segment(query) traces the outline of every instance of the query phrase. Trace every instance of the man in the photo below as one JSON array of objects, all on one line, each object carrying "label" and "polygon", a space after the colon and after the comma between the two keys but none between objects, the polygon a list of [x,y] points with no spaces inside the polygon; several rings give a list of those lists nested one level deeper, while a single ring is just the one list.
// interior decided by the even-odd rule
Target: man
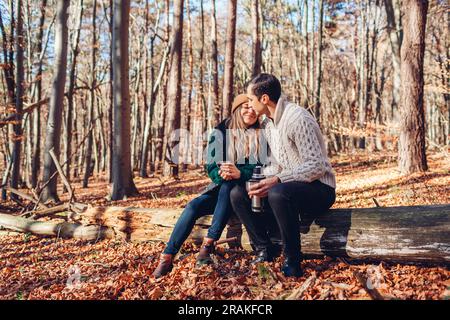
[{"label": "man", "polygon": [[259,215],[252,212],[249,197],[255,196],[266,197],[269,210],[269,214],[273,213],[281,234],[285,259],[282,268],[283,275],[299,277],[303,273],[300,264],[302,260],[300,236],[300,227],[299,214],[311,213],[316,214],[328,210],[333,204],[335,200],[335,177],[328,159],[324,141],[319,127],[313,116],[305,109],[287,101],[285,97],[281,96],[281,86],[279,81],[275,76],[263,73],[251,80],[247,88],[247,95],[249,99],[249,105],[261,116],[266,116],[261,125],[274,159],[276,163],[272,163],[265,171],[266,176],[273,174],[252,187],[248,193],[241,187],[236,187],[231,191],[230,198],[234,210],[244,224],[257,252],[256,262],[261,261],[272,261],[275,256],[272,243],[267,231],[268,227],[264,220]]}]

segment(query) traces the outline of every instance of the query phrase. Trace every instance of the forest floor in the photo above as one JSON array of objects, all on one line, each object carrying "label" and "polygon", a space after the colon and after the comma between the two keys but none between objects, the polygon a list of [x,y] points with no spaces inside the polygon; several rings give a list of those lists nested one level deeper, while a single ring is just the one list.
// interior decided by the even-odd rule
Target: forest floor
[{"label": "forest floor", "polygon": [[[175,263],[174,269],[169,275],[157,280],[151,276],[164,244],[155,242],[129,243],[111,240],[92,242],[37,237],[28,234],[4,233],[0,233],[0,299],[284,299],[291,297],[306,299],[371,299],[353,274],[358,271],[371,279],[383,296],[389,299],[450,299],[450,271],[448,266],[412,265],[381,262],[376,264],[362,263],[347,264],[344,260],[330,258],[306,260],[301,264],[306,274],[300,278],[284,278],[280,271],[281,259],[256,267],[249,264],[253,257],[245,251],[221,249],[223,255],[217,256],[216,265],[195,268],[195,254],[198,249],[192,242],[187,242]],[[396,168],[396,154],[383,153],[357,154],[333,157],[332,162],[337,175],[337,200],[333,208],[354,207],[374,207],[374,197],[381,206],[422,205],[450,203],[450,162],[448,156],[442,153],[428,153],[430,171],[424,173],[401,177]],[[193,170],[181,174],[180,181],[158,177],[134,178],[141,195],[122,201],[108,201],[106,197],[109,190],[107,182],[101,177],[92,177],[88,189],[82,189],[79,182],[73,182],[77,201],[97,206],[112,205],[143,207],[182,207],[199,193],[208,183],[208,179],[201,170]],[[307,281],[311,283],[299,297],[299,289]]]}]

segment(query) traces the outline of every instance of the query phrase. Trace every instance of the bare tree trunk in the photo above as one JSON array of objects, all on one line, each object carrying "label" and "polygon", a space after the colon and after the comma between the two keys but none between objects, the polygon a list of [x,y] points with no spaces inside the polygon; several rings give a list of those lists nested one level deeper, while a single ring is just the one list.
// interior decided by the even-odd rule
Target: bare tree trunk
[{"label": "bare tree trunk", "polygon": [[[378,37],[379,29],[380,11],[379,0],[375,0],[373,4],[370,8],[370,22],[367,28],[368,34],[368,50],[367,54],[368,64],[368,74],[366,88],[366,118],[368,122],[373,118],[374,114],[373,109],[373,102],[376,98],[375,92],[376,92],[377,73],[376,66],[376,59],[378,48]],[[375,146],[373,143],[375,139],[370,139],[368,147],[372,150]]]},{"label": "bare tree trunk", "polygon": [[2,16],[0,11],[0,28],[2,33],[3,41],[3,61],[7,66],[6,68],[2,68],[4,72],[4,76],[6,83],[9,100],[10,104],[15,104],[16,98],[15,99],[16,89],[14,71],[15,67],[13,61],[13,43],[15,28],[14,5],[14,1],[10,1],[10,12],[11,17],[9,35],[9,40],[7,37],[6,31],[3,22]]},{"label": "bare tree trunk", "polygon": [[[145,120],[142,144],[140,167],[140,177],[148,177],[147,168],[149,150],[151,146],[149,142],[151,134],[153,116],[154,102],[155,97],[153,93],[154,77],[154,67],[153,63],[154,55],[154,43],[156,36],[156,30],[159,23],[159,8],[158,11],[154,29],[155,31],[150,39],[150,57],[147,48],[144,48],[145,52],[144,59],[144,90],[143,94],[145,111]],[[149,0],[146,0],[145,11],[145,34],[147,35],[149,31]],[[148,68],[150,68],[150,85],[148,85]],[[151,93],[147,93],[149,89]]]},{"label": "bare tree trunk", "polygon": [[174,136],[173,133],[180,129],[181,97],[182,57],[183,18],[183,0],[175,0],[174,5],[173,22],[173,26],[171,38],[170,67],[168,89],[168,121],[165,130],[165,135],[168,139],[167,148],[163,153],[165,160],[163,174],[166,176],[178,177],[179,150],[176,149],[177,144],[176,137],[179,137],[179,133]]},{"label": "bare tree trunk", "polygon": [[199,92],[196,95],[196,101],[193,108],[193,115],[191,123],[191,128],[193,140],[193,144],[196,148],[192,152],[193,164],[194,162],[197,166],[201,160],[199,160],[197,149],[199,145],[199,138],[203,133],[204,121],[201,120],[207,120],[206,117],[201,116],[203,112],[205,103],[204,94],[203,84],[204,68],[204,64],[203,66],[205,32],[204,31],[204,17],[203,0],[200,0],[199,25],[200,23],[199,37],[200,47],[198,51],[199,56],[198,65],[198,71],[199,75],[196,88],[196,92]]},{"label": "bare tree trunk", "polygon": [[[32,143],[33,119],[31,114],[25,116],[25,121],[24,126],[26,126],[26,133],[24,149],[24,169],[23,167],[24,176],[23,180],[25,184],[29,189],[31,186],[31,174],[32,152],[33,145]],[[33,42],[32,40],[31,22],[30,1],[26,0],[25,5],[24,18],[26,26],[26,64],[27,62],[26,71],[26,83],[31,84],[33,81],[32,77],[33,67],[33,63],[32,59],[33,51],[32,46]],[[27,92],[24,94],[29,98],[26,100],[33,100],[34,98],[32,91],[34,90],[32,85],[28,85],[26,89]]]},{"label": "bare tree trunk", "polygon": [[[208,107],[207,102],[205,96],[203,92],[204,91],[203,86],[203,78],[202,81],[202,95],[200,96],[202,104],[201,105],[202,108],[201,111],[203,113],[202,122],[203,131],[207,130],[208,126]],[[201,2],[201,30],[202,28],[201,35],[202,43],[201,48],[202,56],[201,73],[203,76],[203,58],[205,41],[204,26],[204,13],[203,0]],[[204,142],[203,147],[206,147],[206,141],[202,141]]]},{"label": "bare tree trunk", "polygon": [[[199,130],[197,134],[202,135],[205,130],[207,130],[208,123],[207,112],[207,106],[205,98],[203,78],[204,74],[204,57],[205,35],[204,10],[204,4],[203,0],[201,0],[200,3],[200,48],[199,52],[200,60],[199,72],[201,76],[199,77],[198,88],[199,93],[197,107],[198,105],[197,123],[199,127]],[[203,149],[206,145],[206,141],[203,141]],[[195,163],[199,164],[199,160]]]},{"label": "bare tree trunk", "polygon": [[57,175],[50,180],[50,178],[56,171],[56,167],[49,152],[52,148],[58,158],[60,151],[60,133],[61,129],[62,113],[64,102],[65,83],[67,63],[68,31],[67,23],[69,2],[62,0],[57,0],[57,16],[55,28],[55,58],[54,75],[52,85],[52,94],[50,98],[49,111],[46,134],[44,158],[44,165],[43,178],[44,182],[51,180],[43,190],[42,201],[51,201],[59,202],[57,191]]},{"label": "bare tree trunk", "polygon": [[425,149],[425,123],[423,99],[424,91],[423,65],[424,61],[425,41],[425,34],[428,6],[428,0],[403,0],[403,9],[405,13],[404,20],[404,37],[401,50],[401,109],[400,126],[399,149],[399,168],[402,173],[406,174],[421,171],[425,171],[428,169]]},{"label": "bare tree trunk", "polygon": [[71,41],[71,46],[72,58],[69,77],[68,100],[67,110],[66,115],[66,124],[67,134],[65,137],[65,159],[66,163],[65,172],[66,178],[70,181],[70,174],[72,161],[71,157],[72,151],[72,135],[73,117],[73,113],[77,111],[74,108],[74,100],[76,81],[76,74],[77,60],[79,52],[79,46],[81,27],[84,8],[83,0],[80,0],[78,7],[78,14],[77,26],[75,32]]},{"label": "bare tree trunk", "polygon": [[[33,126],[32,149],[31,174],[31,185],[34,189],[36,187],[40,170],[41,144],[41,113],[40,108],[36,108],[33,112]],[[46,7],[47,5],[47,0],[42,0],[41,9],[41,13],[39,25],[39,32],[37,42],[37,50],[41,55],[43,45],[42,42],[43,42],[44,28]],[[36,78],[37,78],[36,87],[37,92],[36,93],[37,97],[36,101],[41,101],[42,97],[42,76],[43,62],[41,58],[39,61],[37,73]]]},{"label": "bare tree trunk", "polygon": [[[443,88],[450,87],[450,78],[446,74],[447,69],[447,65],[444,61],[450,61],[450,48],[449,44],[450,40],[448,36],[444,38],[444,46],[442,46],[440,36],[433,31],[433,38],[436,43],[437,55],[437,59],[439,64],[440,74],[439,79],[440,79],[439,83]],[[445,90],[442,94],[443,101],[447,111],[447,120],[442,123],[442,133],[443,139],[442,144],[447,145],[450,137],[450,122],[448,119],[450,119],[450,92]],[[445,34],[448,35],[450,25],[447,24]],[[445,110],[441,113],[443,113],[443,118],[445,118]],[[450,18],[450,12],[447,12],[448,18]],[[445,122],[447,124],[445,127]]]},{"label": "bare tree trunk", "polygon": [[387,20],[387,29],[389,36],[391,48],[393,69],[393,87],[391,107],[391,117],[393,117],[394,113],[400,100],[401,73],[400,72],[401,67],[400,62],[400,50],[402,43],[403,32],[401,24],[401,18],[400,11],[399,0],[384,0],[385,7]]},{"label": "bare tree trunk", "polygon": [[[10,103],[11,105],[15,104],[16,100],[15,95],[16,95],[15,84],[14,67],[13,58],[13,52],[12,45],[14,37],[14,27],[15,23],[14,12],[14,1],[10,1],[11,14],[10,33],[8,40],[6,32],[3,22],[2,14],[0,10],[0,27],[2,35],[3,41],[3,58],[4,64],[8,67],[2,68],[4,73],[4,78],[6,82],[7,92],[8,99],[5,99],[6,104]],[[9,143],[7,148],[5,145],[5,151],[9,158],[7,169],[4,173],[2,185],[6,184],[10,174],[13,163],[13,159],[12,154],[13,145]],[[13,140],[8,137],[10,130],[10,125],[6,127],[5,142],[6,146],[6,141]],[[3,201],[7,199],[6,188],[2,188],[2,193],[1,197]],[[18,116],[14,113],[12,118],[8,122],[15,119]]]},{"label": "bare tree trunk", "polygon": [[164,128],[166,120],[166,114],[167,108],[164,100],[167,94],[167,71],[164,71],[163,81],[164,83],[163,87],[158,98],[158,120],[155,127],[156,135],[156,139],[154,148],[155,152],[155,157],[154,155],[155,163],[155,170],[159,170],[163,163],[163,151],[165,148],[166,140],[164,137]]},{"label": "bare tree trunk", "polygon": [[114,111],[113,80],[114,65],[113,62],[113,40],[112,36],[113,32],[113,18],[114,20],[113,0],[109,0],[109,11],[110,21],[109,26],[111,38],[110,41],[111,44],[110,57],[109,89],[110,97],[110,107],[108,111],[109,137],[109,159],[108,163],[109,181],[111,184],[113,175],[112,171],[113,165],[113,150],[114,130],[114,126],[113,119]]},{"label": "bare tree trunk", "polygon": [[[359,128],[362,132],[366,129],[367,107],[368,75],[369,70],[368,65],[368,52],[369,48],[368,33],[368,23],[369,9],[371,5],[371,0],[367,1],[362,1],[360,5],[361,5],[361,25],[359,37],[359,57],[360,61],[359,68],[359,92],[358,115],[358,124]],[[358,148],[365,149],[366,145],[366,140],[364,135],[361,132],[358,139]]]},{"label": "bare tree trunk", "polygon": [[274,29],[273,31],[276,37],[277,51],[277,57],[278,65],[279,69],[276,71],[283,75],[285,73],[283,69],[283,61],[284,63],[283,54],[284,50],[283,47],[283,43],[282,38],[280,34],[281,33],[276,31],[282,28],[282,23],[280,17],[283,13],[282,12],[282,4],[280,1],[276,2],[276,13],[273,25]]},{"label": "bare tree trunk", "polygon": [[226,45],[224,75],[223,98],[223,118],[227,118],[230,114],[231,110],[231,105],[233,97],[233,86],[234,64],[235,47],[236,33],[236,18],[237,0],[229,0],[228,5],[228,19],[227,24]]},{"label": "bare tree trunk", "polygon": [[304,91],[305,95],[303,98],[305,102],[305,106],[308,106],[309,102],[308,78],[309,72],[308,68],[309,56],[309,52],[308,48],[309,44],[308,37],[308,24],[309,18],[308,1],[304,0],[303,7],[304,7],[303,22],[303,27],[302,27],[304,34],[305,32],[304,38],[303,55],[304,59],[303,64],[304,68],[304,72],[303,81],[305,90]]},{"label": "bare tree trunk", "polygon": [[[99,163],[100,165],[99,158],[99,141],[97,132],[101,130],[96,125],[96,121],[94,120],[89,122],[89,127],[93,126],[91,131],[90,129],[90,133],[92,133],[93,137],[92,151],[93,153],[94,159],[92,167],[91,165],[91,167],[90,172],[91,176],[95,168],[97,175],[99,174]],[[93,111],[92,118],[94,118],[95,117],[94,112],[96,113],[94,109]],[[97,106],[98,104],[98,100],[96,104]]]},{"label": "bare tree trunk", "polygon": [[[16,86],[15,103],[15,111],[16,115],[13,127],[14,136],[13,137],[13,141],[12,158],[13,164],[10,183],[11,188],[17,189],[19,184],[21,164],[22,130],[22,115],[24,92],[24,47],[23,24],[23,4],[22,0],[16,0],[16,7],[17,16],[16,25],[16,41],[15,46],[16,50],[16,69],[15,82]],[[11,198],[17,198],[17,195],[11,193]]]},{"label": "bare tree trunk", "polygon": [[[170,65],[171,61],[169,58],[168,62],[168,66],[165,71],[164,76],[164,82],[162,95],[160,101],[162,104],[160,110],[160,120],[158,123],[158,143],[159,143],[157,151],[159,163],[158,162],[158,167],[162,166],[161,167],[164,172],[164,167],[166,152],[167,148],[168,138],[165,134],[165,128],[167,117],[168,81],[169,77]],[[165,0],[165,25],[166,23],[165,34],[166,40],[168,43],[169,48],[170,46],[170,0]]]},{"label": "bare tree trunk", "polygon": [[[198,135],[197,137],[201,137],[204,131],[207,130],[208,124],[208,108],[205,97],[204,90],[204,84],[203,80],[204,74],[204,58],[205,34],[204,11],[204,4],[203,0],[200,0],[200,9],[199,16],[200,22],[199,39],[200,43],[199,54],[199,74],[197,92],[198,90],[196,108],[194,106],[194,120],[192,121],[194,124],[193,136]],[[197,164],[199,164],[198,157],[193,161]],[[206,145],[206,141],[203,141],[203,149]],[[194,151],[194,153],[199,154]]]},{"label": "bare tree trunk", "polygon": [[213,82],[212,86],[213,96],[213,101],[211,110],[208,113],[209,120],[208,128],[211,129],[215,127],[220,121],[221,111],[220,113],[219,96],[219,91],[218,68],[218,58],[217,35],[217,30],[216,11],[215,0],[211,0],[211,6],[212,10],[211,17],[211,52],[212,78]]},{"label": "bare tree trunk", "polygon": [[253,52],[253,56],[252,77],[254,77],[260,73],[261,71],[262,58],[261,45],[259,25],[259,0],[253,0],[251,7],[252,29],[252,42],[253,46],[252,50]]},{"label": "bare tree trunk", "polygon": [[[384,143],[382,137],[382,131],[380,127],[384,124],[382,110],[382,96],[386,80],[385,78],[386,68],[385,64],[382,64],[381,69],[381,74],[379,78],[379,84],[377,80],[374,84],[374,89],[375,97],[374,101],[375,107],[375,123],[377,127],[377,131],[378,133],[376,137],[375,145],[377,150],[384,150]],[[375,58],[375,62],[379,60],[376,54]],[[377,63],[375,63],[375,70],[377,67]],[[377,52],[378,54],[378,49]]]},{"label": "bare tree trunk", "polygon": [[[88,109],[88,129],[92,125],[94,125],[94,119],[93,119],[96,97],[95,93],[96,81],[96,65],[97,43],[97,28],[96,26],[97,0],[93,0],[92,25],[92,38],[91,61],[91,73],[90,96],[90,103]],[[85,165],[83,181],[82,185],[83,189],[88,187],[88,180],[91,174],[92,147],[93,143],[93,130],[90,130],[88,134],[86,149]]]},{"label": "bare tree trunk", "polygon": [[98,164],[98,174],[100,171],[105,172],[106,168],[106,163],[107,145],[105,137],[105,132],[103,122],[103,111],[101,110],[101,106],[100,102],[103,101],[98,96],[96,97],[97,103],[96,116],[97,126],[99,132],[101,147],[101,160]]},{"label": "bare tree trunk", "polygon": [[[142,146],[141,165],[140,173],[141,177],[147,176],[147,165],[149,153],[155,155],[151,157],[154,161],[156,158],[156,149],[159,149],[152,142],[150,145],[150,136],[152,141],[158,137],[158,133],[154,126],[154,120],[155,116],[160,116],[155,113],[155,108],[157,96],[168,62],[169,44],[166,48],[162,58],[158,75],[156,81],[154,77],[153,60],[154,56],[154,42],[156,35],[150,40],[150,62],[151,66],[150,77],[150,100],[147,107],[146,114],[146,121],[144,130]],[[151,164],[155,167],[154,163]]]},{"label": "bare tree trunk", "polygon": [[313,107],[313,106],[315,99],[314,95],[315,93],[314,86],[315,88],[315,82],[314,84],[315,78],[315,10],[315,0],[312,1],[311,14],[311,24],[310,49],[309,47],[310,51],[309,64],[310,62],[309,71],[309,81],[310,91],[309,106],[307,107]]},{"label": "bare tree trunk", "polygon": [[[139,158],[138,162],[138,166],[139,174],[142,178],[142,171],[144,156],[144,149],[146,153],[145,157],[145,161],[148,161],[149,145],[148,140],[150,136],[150,130],[148,130],[148,135],[145,139],[145,131],[148,124],[147,116],[150,110],[148,109],[149,101],[149,90],[151,95],[154,78],[154,70],[153,65],[150,65],[150,70],[151,76],[149,89],[149,79],[148,75],[149,65],[149,50],[147,47],[149,36],[149,0],[145,0],[144,22],[143,50],[143,71],[142,79],[143,77],[142,91],[141,93],[143,101],[143,113],[141,119],[142,138],[140,142],[140,153],[136,156]],[[150,41],[150,51],[153,51],[154,42]],[[145,171],[144,175],[147,175],[147,170],[145,167],[144,171]],[[152,55],[151,59],[153,59],[153,52],[150,54]],[[157,17],[159,23],[159,14]]]},{"label": "bare tree trunk", "polygon": [[189,67],[188,84],[188,91],[186,95],[187,103],[183,104],[182,113],[181,126],[182,132],[182,136],[180,136],[180,140],[182,148],[182,172],[186,171],[189,162],[190,142],[190,138],[189,129],[191,120],[192,102],[193,81],[194,61],[193,51],[192,36],[191,9],[190,4],[190,0],[186,0],[187,23],[188,45],[188,63]]},{"label": "bare tree trunk", "polygon": [[130,120],[131,114],[130,105],[129,82],[129,58],[128,54],[129,38],[129,22],[130,0],[114,0],[113,33],[113,65],[114,69],[113,80],[114,112],[114,137],[112,181],[112,187],[111,200],[119,200],[138,194],[133,179],[131,165],[130,138]]},{"label": "bare tree trunk", "polygon": [[318,58],[317,63],[317,68],[316,83],[315,90],[316,88],[315,97],[315,116],[318,123],[321,124],[320,118],[321,112],[320,110],[321,106],[321,96],[322,74],[322,67],[323,37],[323,28],[324,6],[324,0],[319,0],[319,16],[318,35],[317,54]]},{"label": "bare tree trunk", "polygon": [[140,129],[139,124],[140,124],[139,117],[139,93],[141,85],[141,68],[142,42],[144,41],[143,36],[139,42],[137,52],[136,62],[134,84],[133,93],[132,114],[131,120],[132,122],[132,127],[131,150],[131,166],[133,171],[136,167],[136,155],[138,147],[137,144],[138,143],[137,136]]}]

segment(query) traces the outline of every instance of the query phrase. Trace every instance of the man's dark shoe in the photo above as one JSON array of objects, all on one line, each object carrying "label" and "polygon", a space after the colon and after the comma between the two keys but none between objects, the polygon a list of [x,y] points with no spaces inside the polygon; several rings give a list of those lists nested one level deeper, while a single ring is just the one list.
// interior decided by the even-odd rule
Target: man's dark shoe
[{"label": "man's dark shoe", "polygon": [[169,273],[173,268],[172,255],[162,255],[158,265],[156,269],[154,270],[153,275],[155,278],[159,278]]},{"label": "man's dark shoe", "polygon": [[251,264],[255,264],[265,262],[271,262],[275,259],[274,258],[269,249],[270,248],[263,247],[265,248],[257,248],[256,252],[256,256],[254,260],[251,261]]},{"label": "man's dark shoe", "polygon": [[301,277],[303,274],[303,272],[300,265],[300,260],[298,259],[291,259],[287,257],[284,262],[281,269],[283,273],[286,277]]},{"label": "man's dark shoe", "polygon": [[196,261],[196,265],[199,266],[207,264],[212,264],[213,262],[211,256],[214,252],[215,251],[214,242],[212,242],[204,241],[201,247],[198,255]]},{"label": "man's dark shoe", "polygon": [[273,260],[274,259],[278,257],[281,256],[282,250],[283,252],[283,248],[282,244],[278,243],[273,243],[271,247],[269,249],[269,253]]}]

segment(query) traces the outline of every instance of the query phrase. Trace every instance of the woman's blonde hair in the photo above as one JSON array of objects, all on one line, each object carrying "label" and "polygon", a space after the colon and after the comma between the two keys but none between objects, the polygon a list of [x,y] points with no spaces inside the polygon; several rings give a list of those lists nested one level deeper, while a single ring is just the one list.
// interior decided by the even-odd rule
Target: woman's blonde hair
[{"label": "woman's blonde hair", "polygon": [[228,126],[227,135],[227,142],[229,142],[227,149],[227,160],[237,163],[244,163],[245,159],[257,159],[257,155],[259,148],[259,122],[257,121],[252,125],[248,127],[245,123],[241,114],[242,106],[245,104],[242,104],[232,112]]}]

